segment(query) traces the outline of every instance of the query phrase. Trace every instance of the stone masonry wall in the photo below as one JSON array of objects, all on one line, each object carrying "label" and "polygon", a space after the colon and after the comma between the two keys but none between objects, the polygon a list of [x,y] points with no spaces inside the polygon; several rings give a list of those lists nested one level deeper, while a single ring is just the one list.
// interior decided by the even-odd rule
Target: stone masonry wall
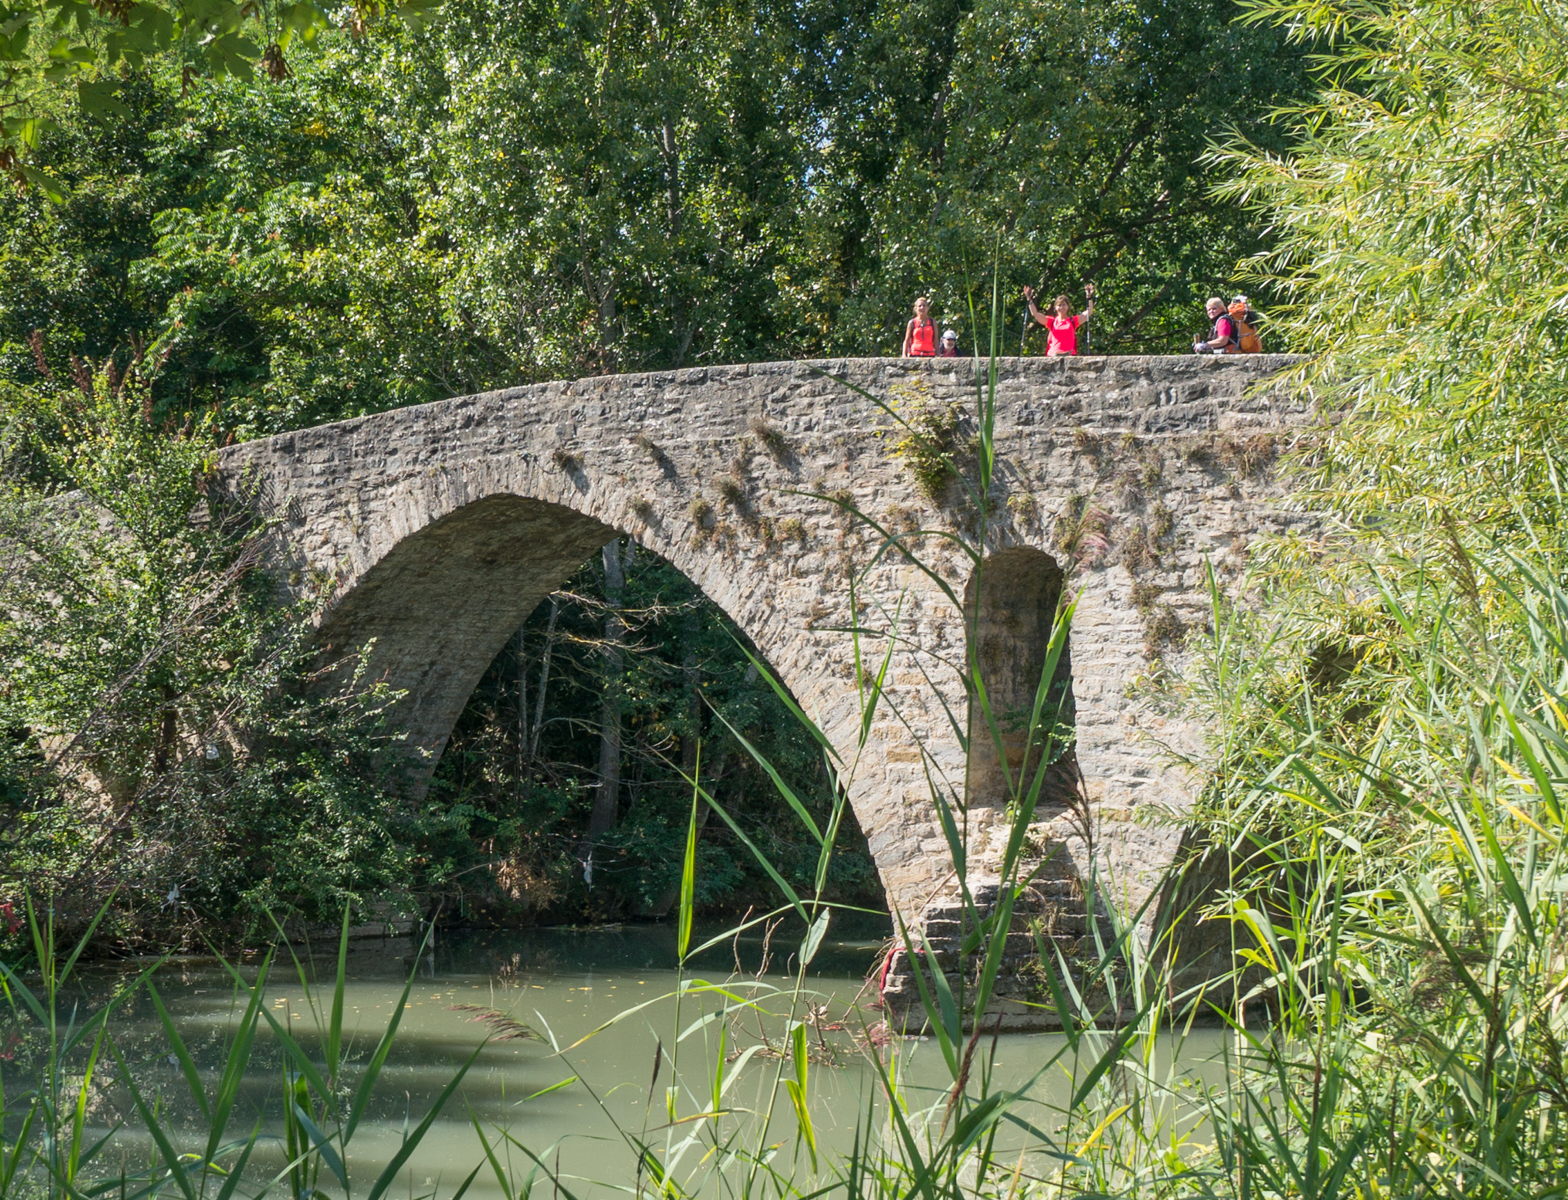
[{"label": "stone masonry wall", "polygon": [[[527,613],[619,530],[679,567],[743,628],[844,756],[851,800],[893,903],[911,919],[951,882],[952,866],[933,816],[922,759],[948,788],[962,790],[964,762],[943,705],[963,718],[964,618],[940,589],[898,554],[885,554],[857,587],[863,626],[900,629],[886,696],[863,749],[850,636],[846,575],[870,562],[880,539],[810,492],[838,495],[889,526],[972,530],[964,504],[932,504],[916,485],[889,417],[847,383],[910,410],[954,401],[969,413],[959,440],[973,433],[977,365],[970,360],[851,360],[747,365],[584,379],[468,396],[278,436],[225,450],[219,468],[235,489],[265,496],[285,514],[277,554],[291,588],[333,593],[318,638],[336,654],[373,642],[371,667],[408,693],[398,713],[431,768],[478,677]],[[1288,362],[1278,356],[1002,360],[996,386],[997,515],[986,550],[1030,546],[1055,560],[1079,602],[1071,649],[1078,749],[1106,868],[1127,905],[1138,904],[1176,847],[1178,830],[1134,822],[1140,808],[1183,805],[1187,784],[1154,743],[1189,747],[1201,732],[1139,700],[1136,685],[1161,656],[1179,661],[1180,634],[1207,621],[1206,562],[1233,579],[1254,536],[1299,522],[1268,472],[1277,445],[1309,417],[1285,395],[1248,391]],[[961,597],[972,567],[951,545],[929,537],[919,552]],[[1060,813],[1044,813],[1041,832],[1085,868],[1083,841]],[[976,870],[984,870],[992,811],[975,811]]]}]

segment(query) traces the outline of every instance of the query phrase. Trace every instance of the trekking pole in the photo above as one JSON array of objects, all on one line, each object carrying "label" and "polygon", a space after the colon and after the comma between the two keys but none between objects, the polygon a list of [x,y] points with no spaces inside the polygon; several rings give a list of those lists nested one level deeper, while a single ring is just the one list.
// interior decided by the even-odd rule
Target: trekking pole
[{"label": "trekking pole", "polygon": [[1025,345],[1029,321],[1029,312],[1027,302],[1023,312],[1023,319],[1020,340],[1020,357],[1025,357]]}]

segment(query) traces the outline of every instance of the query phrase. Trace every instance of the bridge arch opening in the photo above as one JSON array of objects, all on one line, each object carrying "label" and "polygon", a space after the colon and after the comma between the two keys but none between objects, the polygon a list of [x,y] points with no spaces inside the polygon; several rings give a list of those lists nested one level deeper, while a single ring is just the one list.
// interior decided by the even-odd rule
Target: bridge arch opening
[{"label": "bridge arch opening", "polygon": [[[570,507],[505,494],[465,504],[388,546],[334,610],[322,636],[347,649],[375,638],[370,669],[407,694],[395,715],[432,767],[418,798],[428,852],[448,862],[448,907],[485,923],[597,920],[663,916],[675,903],[692,797],[683,775],[699,771],[705,787],[786,878],[809,891],[819,848],[724,721],[767,755],[825,827],[834,792],[819,750],[748,661],[745,650],[766,661],[748,636],[680,567],[629,537]],[[699,809],[698,905],[711,912],[775,907],[772,882],[728,824],[704,803]],[[845,810],[828,897],[886,910],[879,872],[852,810]]]},{"label": "bridge arch opening", "polygon": [[965,609],[974,644],[974,658],[1001,736],[1001,757],[973,688],[969,688],[969,723],[968,795],[971,806],[1000,807],[1008,801],[1007,773],[1030,780],[1049,744],[1052,758],[1039,803],[1041,810],[1068,805],[1076,788],[1078,768],[1072,741],[1074,722],[1071,634],[1057,662],[1040,723],[1031,738],[1029,726],[1038,687],[1045,669],[1051,635],[1065,585],[1065,574],[1051,556],[1033,547],[1011,547],[989,554],[965,586]]}]

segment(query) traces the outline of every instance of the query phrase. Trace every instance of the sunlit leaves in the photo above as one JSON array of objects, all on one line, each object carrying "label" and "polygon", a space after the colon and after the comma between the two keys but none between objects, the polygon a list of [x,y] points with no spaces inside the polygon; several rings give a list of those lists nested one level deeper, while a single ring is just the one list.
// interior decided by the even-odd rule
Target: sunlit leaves
[{"label": "sunlit leaves", "polygon": [[[42,180],[36,168],[26,168],[25,157],[36,146],[35,124],[57,110],[61,89],[76,83],[82,111],[97,119],[116,119],[128,115],[112,96],[116,68],[142,69],[153,56],[180,54],[187,78],[197,71],[251,81],[258,63],[273,80],[289,74],[284,54],[296,39],[308,43],[334,22],[324,8],[307,0],[282,5],[250,0],[115,0],[9,0],[0,4],[0,168],[42,189],[54,203],[62,202],[67,191],[57,179]],[[344,14],[357,33],[368,21],[391,15],[413,28],[424,28],[439,0],[416,0],[397,8],[378,0],[360,0]]]},{"label": "sunlit leaves", "polygon": [[1559,82],[1568,68],[1560,6],[1518,2],[1342,5],[1270,0],[1250,6],[1249,21],[1279,25],[1318,43],[1324,87],[1320,100],[1292,117],[1302,136],[1297,150],[1285,158],[1239,149],[1221,159],[1238,177],[1226,194],[1266,210],[1278,233],[1277,247],[1252,263],[1252,272],[1291,302],[1270,317],[1315,361],[1300,373],[1324,403],[1363,416],[1326,435],[1316,482],[1333,485],[1330,502],[1350,513],[1398,509],[1431,516],[1447,510],[1498,531],[1528,517],[1555,525],[1555,488],[1549,463],[1568,389],[1568,206],[1561,195],[1561,143],[1568,134],[1568,99]]}]

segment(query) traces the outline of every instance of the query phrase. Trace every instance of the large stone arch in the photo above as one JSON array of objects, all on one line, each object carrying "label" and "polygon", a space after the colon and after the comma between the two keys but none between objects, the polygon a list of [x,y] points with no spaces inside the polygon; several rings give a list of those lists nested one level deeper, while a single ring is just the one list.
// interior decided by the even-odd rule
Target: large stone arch
[{"label": "large stone arch", "polygon": [[[224,451],[219,471],[237,491],[269,497],[282,514],[275,557],[291,587],[332,592],[319,634],[324,650],[339,654],[374,640],[370,668],[408,695],[397,715],[416,744],[437,753],[483,668],[532,607],[616,532],[630,534],[683,572],[737,622],[855,769],[850,796],[891,902],[912,918],[952,874],[928,798],[927,771],[961,791],[965,766],[950,715],[963,713],[964,614],[899,554],[886,554],[862,582],[853,615],[844,578],[870,561],[878,540],[814,493],[837,496],[892,527],[970,528],[963,505],[931,503],[898,453],[889,416],[847,383],[903,405],[974,403],[977,366],[969,361],[850,360],[712,368],[546,384],[449,400],[277,436]],[[1139,578],[1188,624],[1202,618],[1204,555],[1232,551],[1258,527],[1280,527],[1279,490],[1263,478],[1215,465],[1229,440],[1269,438],[1304,414],[1278,396],[1249,396],[1248,387],[1285,360],[1247,359],[1006,360],[997,373],[998,520],[986,550],[1001,562],[1059,562],[1079,599],[1073,669],[1079,763],[1105,834],[1097,842],[1136,903],[1175,846],[1175,835],[1136,828],[1130,818],[1147,802],[1180,806],[1186,785],[1137,734],[1152,727],[1164,742],[1197,736],[1180,722],[1145,709],[1129,692],[1148,664],[1146,618],[1133,594],[1133,571],[1111,543],[1091,553],[1061,531],[1092,505],[1111,511],[1108,542],[1146,520],[1155,503],[1167,514],[1166,548]],[[882,628],[897,613],[900,632],[884,704],[862,749],[851,624]],[[961,597],[970,562],[933,538],[922,552]],[[984,819],[972,863],[985,859]]]}]

